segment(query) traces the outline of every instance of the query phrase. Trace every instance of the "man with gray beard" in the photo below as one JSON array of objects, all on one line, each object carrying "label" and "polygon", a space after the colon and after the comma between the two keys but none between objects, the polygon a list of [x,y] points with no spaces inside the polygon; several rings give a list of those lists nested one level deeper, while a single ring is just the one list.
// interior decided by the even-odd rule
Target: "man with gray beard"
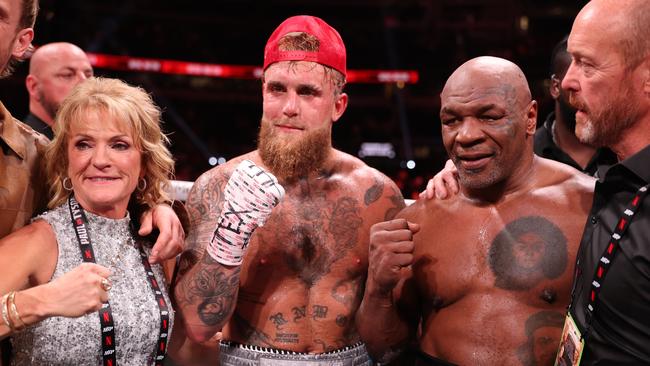
[{"label": "man with gray beard", "polygon": [[[331,139],[332,125],[340,119],[347,107],[348,97],[343,91],[346,73],[346,51],[338,32],[322,20],[311,16],[297,16],[286,19],[270,37],[265,48],[262,90],[263,110],[257,150],[236,158],[203,174],[195,183],[186,203],[193,224],[182,259],[179,280],[175,289],[177,305],[185,320],[187,333],[193,340],[204,341],[223,328],[221,351],[221,365],[242,365],[331,364],[368,365],[372,364],[355,328],[354,317],[362,297],[368,262],[368,242],[370,225],[393,217],[405,205],[399,189],[389,178],[354,157],[332,148]],[[270,214],[263,227],[258,228],[235,248],[211,249],[226,228],[227,234],[236,236],[250,229],[242,212],[225,208],[240,204],[259,191],[251,190],[236,201],[227,200],[233,176],[238,177],[241,163],[257,172],[249,176],[266,176],[257,166],[270,171],[284,188],[284,197]],[[243,224],[222,225],[222,218],[240,216]]]},{"label": "man with gray beard", "polygon": [[604,165],[611,165],[617,162],[615,154],[606,148],[597,148],[580,142],[575,133],[575,110],[569,104],[568,93],[561,88],[561,83],[571,62],[571,57],[567,51],[567,37],[564,37],[554,48],[551,55],[549,92],[554,100],[554,110],[548,114],[543,124],[535,132],[534,152],[539,156],[564,163],[592,176],[596,173],[598,167]]}]

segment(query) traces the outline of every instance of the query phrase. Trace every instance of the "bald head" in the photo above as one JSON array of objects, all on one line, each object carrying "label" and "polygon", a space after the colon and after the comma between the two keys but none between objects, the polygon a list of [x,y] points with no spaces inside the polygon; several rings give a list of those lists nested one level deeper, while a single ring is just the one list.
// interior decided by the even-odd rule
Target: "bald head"
[{"label": "bald head", "polygon": [[35,51],[31,57],[29,69],[29,74],[40,74],[49,65],[53,63],[58,64],[65,63],[70,60],[85,62],[90,66],[90,63],[86,54],[81,48],[73,44],[65,42],[57,42],[44,45],[35,50]]},{"label": "bald head", "polygon": [[93,69],[85,52],[74,44],[62,42],[57,42],[44,45],[36,50],[33,54],[30,61],[29,74],[26,80],[26,84],[30,97],[30,112],[50,125],[53,123],[55,114],[63,100],[76,85],[93,75]]},{"label": "bald head", "polygon": [[479,190],[490,190],[495,187],[516,182],[531,167],[533,156],[533,136],[536,125],[537,104],[532,100],[526,79],[520,68],[512,62],[497,57],[479,57],[466,62],[457,69],[448,79],[441,94],[441,106],[440,117],[442,124],[442,139],[449,156],[456,166],[458,170],[461,187],[474,191]]},{"label": "bald head", "polygon": [[513,107],[522,107],[527,105],[531,100],[531,95],[527,81],[521,69],[515,64],[510,61],[501,58],[488,56],[483,56],[469,60],[456,69],[448,79],[443,89],[441,96],[443,100],[448,97],[463,93],[470,97],[473,95],[482,95],[488,93],[495,93],[500,94],[505,98],[510,101]]},{"label": "bald head", "polygon": [[[648,29],[650,29],[650,1],[646,0],[592,0],[584,6],[575,19],[571,33],[597,32],[603,40],[610,42],[627,66],[633,68],[650,56],[650,37],[648,37]],[[569,42],[569,49],[572,42],[571,36]]]}]

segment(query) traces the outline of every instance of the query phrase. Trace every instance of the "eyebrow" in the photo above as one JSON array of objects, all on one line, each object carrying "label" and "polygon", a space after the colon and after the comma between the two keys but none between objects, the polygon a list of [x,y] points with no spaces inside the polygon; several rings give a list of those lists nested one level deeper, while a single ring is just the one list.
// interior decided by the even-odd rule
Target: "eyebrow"
[{"label": "eyebrow", "polygon": [[[73,138],[85,138],[96,139],[96,138],[88,134],[84,133],[78,133],[76,134],[71,134],[70,137]],[[123,138],[125,137],[129,139],[134,140],[129,134],[125,133],[120,134],[109,137],[109,141],[112,140]]]},{"label": "eyebrow", "polygon": [[494,109],[501,108],[495,104],[489,104],[478,108],[477,112],[480,114],[491,110]]},{"label": "eyebrow", "polygon": [[[493,109],[500,109],[501,107],[496,104],[492,103],[484,105],[483,105],[479,107],[472,107],[470,106],[471,109],[478,108],[474,110],[479,114],[482,113],[489,111]],[[443,107],[440,112],[440,113],[453,114],[457,114],[456,110],[454,108],[444,107]]]},{"label": "eyebrow", "polygon": [[311,94],[320,94],[322,89],[316,86],[317,85],[305,84],[300,84],[296,89],[300,92],[307,92]]},{"label": "eyebrow", "polygon": [[0,21],[5,22],[8,18],[9,17],[8,12],[1,4],[0,7]]}]

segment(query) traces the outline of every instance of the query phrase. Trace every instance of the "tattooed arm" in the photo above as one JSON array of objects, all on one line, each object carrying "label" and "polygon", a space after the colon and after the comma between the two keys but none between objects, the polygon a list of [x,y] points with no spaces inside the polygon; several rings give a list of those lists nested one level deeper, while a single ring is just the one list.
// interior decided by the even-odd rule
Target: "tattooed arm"
[{"label": "tattooed arm", "polygon": [[195,341],[202,342],[209,340],[230,318],[234,310],[238,293],[240,266],[226,266],[217,262],[205,252],[206,246],[212,238],[221,210],[223,199],[223,189],[228,179],[220,166],[203,174],[195,183],[188,197],[186,206],[191,219],[192,229],[186,240],[186,248],[182,256],[177,281],[174,292],[177,308],[184,320],[186,330],[189,338]]},{"label": "tattooed arm", "polygon": [[387,362],[395,358],[409,343],[416,330],[419,311],[411,304],[416,304],[413,298],[414,291],[408,291],[411,285],[409,264],[413,261],[413,234],[418,231],[418,226],[402,218],[394,219],[405,206],[401,193],[393,181],[387,178],[375,183],[365,194],[365,203],[369,206],[375,202],[383,205],[381,221],[372,226],[370,231],[369,250],[369,266],[364,296],[359,309],[356,314],[356,325],[359,333],[373,357],[382,362]]}]

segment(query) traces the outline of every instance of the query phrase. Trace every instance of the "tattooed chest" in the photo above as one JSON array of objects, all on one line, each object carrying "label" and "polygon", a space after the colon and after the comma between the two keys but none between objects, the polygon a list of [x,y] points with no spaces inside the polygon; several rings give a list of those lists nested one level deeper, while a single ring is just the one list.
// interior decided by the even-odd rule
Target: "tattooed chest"
[{"label": "tattooed chest", "polygon": [[[488,227],[484,233],[470,231],[446,236],[454,239],[435,247],[430,244],[427,250],[417,254],[417,261],[413,267],[416,281],[425,300],[425,305],[433,309],[439,309],[464,299],[481,299],[486,296],[503,296],[503,290],[510,292],[520,301],[537,306],[557,306],[567,300],[570,289],[569,253],[567,239],[560,227],[550,220],[541,216],[522,216],[501,224]],[[416,246],[428,247],[416,241]]]},{"label": "tattooed chest", "polygon": [[310,200],[297,204],[289,202],[274,213],[265,227],[258,231],[254,239],[258,258],[274,258],[277,266],[279,261],[282,266],[296,275],[309,287],[330,272],[332,264],[356,250],[359,244],[359,236],[363,221],[361,214],[361,208],[356,199],[349,197],[343,197],[334,201],[324,200]]}]

